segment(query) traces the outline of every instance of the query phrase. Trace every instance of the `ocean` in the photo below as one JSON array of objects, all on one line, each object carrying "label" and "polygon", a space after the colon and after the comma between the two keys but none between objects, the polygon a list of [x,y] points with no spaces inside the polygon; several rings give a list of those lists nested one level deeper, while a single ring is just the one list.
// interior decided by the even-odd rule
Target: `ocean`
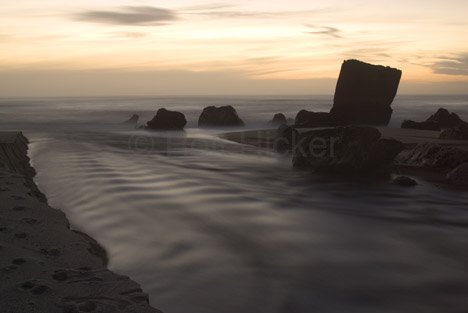
[{"label": "ocean", "polygon": [[[301,109],[328,111],[332,102],[332,96],[299,96],[267,97],[117,97],[29,99],[0,99],[0,130],[22,130],[30,140],[30,156],[38,174],[35,180],[52,205],[65,211],[74,228],[87,232],[108,250],[111,269],[134,279],[149,293],[152,305],[168,313],[222,313],[399,312],[464,312],[468,305],[468,194],[423,180],[414,188],[403,188],[382,180],[351,180],[322,176],[292,169],[289,158],[259,148],[239,145],[219,138],[220,133],[237,130],[266,128],[274,114],[281,112],[292,118]],[[403,119],[424,120],[442,106],[468,120],[468,96],[400,96],[395,101],[391,126],[397,127]],[[183,112],[187,116],[188,124],[185,132],[147,132],[121,124],[133,114],[139,114],[141,123],[148,121],[162,107]],[[209,105],[233,105],[246,123],[246,128],[202,130],[195,127],[202,108]]]}]

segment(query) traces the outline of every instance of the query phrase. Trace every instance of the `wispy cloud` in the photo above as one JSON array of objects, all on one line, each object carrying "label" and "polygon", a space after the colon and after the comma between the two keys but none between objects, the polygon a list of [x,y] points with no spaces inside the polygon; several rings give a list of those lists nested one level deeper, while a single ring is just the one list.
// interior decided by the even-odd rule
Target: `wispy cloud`
[{"label": "wispy cloud", "polygon": [[205,16],[212,18],[269,18],[288,17],[307,16],[315,14],[320,14],[331,11],[328,9],[306,10],[276,11],[260,10],[245,10],[233,5],[217,4],[203,6],[193,7],[183,9],[179,10],[181,14]]},{"label": "wispy cloud", "polygon": [[235,6],[231,4],[221,3],[210,3],[212,4],[208,4],[191,6],[183,8],[183,10],[192,11],[197,11],[216,10],[230,9],[234,7],[236,7]]},{"label": "wispy cloud", "polygon": [[434,73],[438,74],[455,75],[468,76],[468,53],[462,53],[457,56],[453,57],[441,57],[439,61],[432,63],[431,67]]},{"label": "wispy cloud", "polygon": [[10,39],[11,36],[7,34],[4,34],[0,33],[0,42],[7,41],[9,39]]},{"label": "wispy cloud", "polygon": [[309,29],[313,29],[306,32],[306,33],[314,35],[322,35],[329,36],[335,38],[342,38],[341,31],[340,29],[334,27],[326,26],[324,26],[306,25]]},{"label": "wispy cloud", "polygon": [[138,39],[143,38],[148,36],[148,34],[143,32],[118,32],[113,34],[117,37],[120,37],[134,39]]},{"label": "wispy cloud", "polygon": [[147,6],[126,6],[128,7],[123,7],[113,10],[90,10],[77,13],[72,16],[75,20],[87,22],[100,23],[104,24],[125,25],[150,26],[158,26],[166,24],[177,19],[177,15],[174,11],[162,8]]}]

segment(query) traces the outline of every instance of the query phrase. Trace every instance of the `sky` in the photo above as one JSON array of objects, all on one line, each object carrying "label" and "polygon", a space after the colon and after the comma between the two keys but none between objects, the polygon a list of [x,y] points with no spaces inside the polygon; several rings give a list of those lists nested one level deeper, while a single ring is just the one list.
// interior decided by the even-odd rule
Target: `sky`
[{"label": "sky", "polygon": [[0,28],[0,97],[130,95],[202,95],[333,94],[341,63],[347,59],[359,59],[366,62],[387,65],[404,70],[400,94],[468,94],[468,18],[468,0],[333,0],[321,1],[299,0],[242,0],[238,1],[168,0],[91,0],[70,1],[66,0],[0,0],[1,11]]}]

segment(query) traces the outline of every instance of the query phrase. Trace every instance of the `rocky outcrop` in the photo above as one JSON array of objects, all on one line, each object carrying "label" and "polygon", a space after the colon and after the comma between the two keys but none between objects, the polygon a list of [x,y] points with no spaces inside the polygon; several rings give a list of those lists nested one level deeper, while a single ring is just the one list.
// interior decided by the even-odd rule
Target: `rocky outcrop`
[{"label": "rocky outcrop", "polygon": [[278,125],[287,124],[287,120],[286,116],[282,113],[276,113],[273,118],[270,122],[271,125]]},{"label": "rocky outcrop", "polygon": [[431,116],[427,119],[427,122],[438,124],[441,129],[458,126],[464,123],[464,122],[458,115],[454,113],[450,113],[448,110],[441,108],[433,115]]},{"label": "rocky outcrop", "polygon": [[124,124],[134,125],[136,126],[139,120],[139,115],[135,114],[133,114],[132,117],[125,121]]},{"label": "rocky outcrop", "polygon": [[302,110],[297,114],[295,121],[295,127],[303,128],[307,128],[326,127],[337,126],[337,122],[333,114],[329,113],[321,112],[314,112]]},{"label": "rocky outcrop", "polygon": [[147,122],[147,126],[146,129],[153,130],[183,130],[187,122],[184,114],[179,112],[167,110],[163,108],[157,111],[157,113],[151,121]]},{"label": "rocky outcrop", "polygon": [[442,129],[448,128],[452,128],[460,126],[466,123],[455,113],[451,113],[447,110],[442,108],[432,115],[425,121],[421,122],[417,122],[410,120],[406,120],[402,123],[401,128],[406,128],[424,130],[433,130],[438,131]]},{"label": "rocky outcrop", "polygon": [[396,164],[403,166],[446,172],[451,170],[463,163],[468,162],[468,151],[463,150],[452,146],[444,146],[433,143],[425,143],[418,145],[412,149],[401,154],[396,159]]},{"label": "rocky outcrop", "polygon": [[27,140],[20,132],[0,133],[0,200],[2,204],[0,214],[0,312],[45,312],[50,313],[77,312],[158,313],[159,311],[150,307],[147,294],[143,292],[139,285],[128,278],[114,273],[107,269],[107,255],[102,247],[92,238],[80,232],[73,231],[64,213],[47,205],[44,195],[39,193],[33,179],[35,172],[30,165],[27,155]]},{"label": "rocky outcrop", "polygon": [[333,107],[331,112],[337,120],[340,125],[360,124],[361,125],[387,125],[391,118],[393,112],[391,105],[397,93],[402,73],[400,70],[388,67],[374,65],[355,60],[348,60],[343,63],[336,88]]},{"label": "rocky outcrop", "polygon": [[447,182],[452,185],[457,186],[468,186],[468,163],[463,163],[454,169],[449,173],[447,175]]},{"label": "rocky outcrop", "polygon": [[198,121],[198,125],[201,127],[224,127],[243,126],[244,122],[241,120],[236,111],[232,106],[225,106],[219,107],[211,106],[205,108],[201,114]]},{"label": "rocky outcrop", "polygon": [[318,171],[323,171],[344,174],[358,175],[375,173],[388,170],[394,159],[404,148],[403,144],[397,140],[381,138],[381,134],[377,129],[370,127],[348,126],[350,127],[341,127],[311,131],[303,135],[298,144],[293,147],[293,164],[295,167],[308,168]]},{"label": "rocky outcrop", "polygon": [[468,140],[468,123],[464,123],[457,126],[446,129],[441,133],[439,138],[441,139],[454,140]]}]

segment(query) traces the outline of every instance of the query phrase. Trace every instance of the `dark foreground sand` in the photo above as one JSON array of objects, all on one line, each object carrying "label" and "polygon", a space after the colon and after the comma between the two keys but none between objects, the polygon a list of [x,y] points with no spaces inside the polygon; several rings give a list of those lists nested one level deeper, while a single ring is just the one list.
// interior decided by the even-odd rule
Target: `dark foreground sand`
[{"label": "dark foreground sand", "polygon": [[35,173],[29,162],[27,155],[27,140],[20,132],[0,133],[0,313],[24,313],[35,312],[52,313],[59,312],[152,313],[161,312],[150,307],[148,303],[148,296],[141,289],[139,285],[128,278],[114,273],[107,269],[107,258],[105,250],[94,240],[85,234],[71,230],[69,222],[63,212],[50,207],[34,183],[33,178]]}]

